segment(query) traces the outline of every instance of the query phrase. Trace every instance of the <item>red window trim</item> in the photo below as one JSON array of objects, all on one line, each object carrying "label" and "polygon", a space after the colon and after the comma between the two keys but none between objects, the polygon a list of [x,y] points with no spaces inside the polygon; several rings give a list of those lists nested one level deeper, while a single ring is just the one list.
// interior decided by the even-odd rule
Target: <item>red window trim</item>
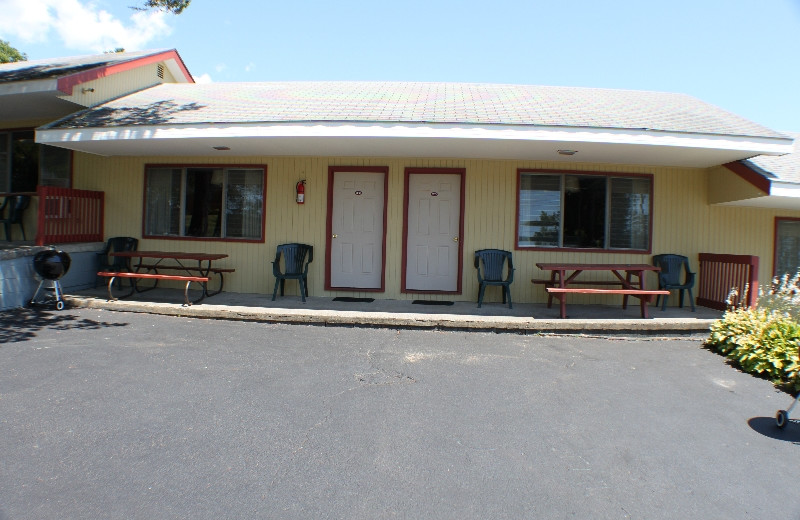
[{"label": "red window trim", "polygon": [[[574,252],[610,254],[652,254],[653,232],[654,202],[654,174],[640,173],[602,172],[573,170],[549,169],[517,168],[516,202],[516,213],[514,249],[518,251]],[[569,175],[633,178],[646,178],[650,180],[650,216],[648,226],[648,248],[643,250],[637,249],[585,248],[545,247],[537,246],[519,246],[519,239],[520,203],[521,176],[528,173],[535,173]]]},{"label": "red window trim", "polygon": [[[197,164],[185,163],[171,164],[153,163],[144,165],[142,218],[141,227],[141,237],[154,240],[187,241],[218,242],[246,243],[266,243],[266,203],[268,167],[262,164]],[[229,169],[263,169],[261,239],[247,239],[212,237],[200,237],[152,235],[146,234],[147,186],[147,170],[153,168],[173,168],[177,169],[194,168]]]}]

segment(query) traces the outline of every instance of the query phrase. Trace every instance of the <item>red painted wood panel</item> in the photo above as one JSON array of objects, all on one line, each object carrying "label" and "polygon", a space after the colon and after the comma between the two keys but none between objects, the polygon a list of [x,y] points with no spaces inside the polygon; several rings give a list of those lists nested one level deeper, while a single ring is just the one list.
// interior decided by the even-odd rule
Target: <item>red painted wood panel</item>
[{"label": "red painted wood panel", "polygon": [[41,186],[36,190],[39,198],[39,209],[37,221],[37,228],[36,245],[78,242],[86,242],[103,241],[103,228],[104,192],[45,186]]},{"label": "red painted wood panel", "polygon": [[700,263],[697,304],[719,310],[724,310],[729,307],[728,300],[732,290],[736,290],[738,294],[731,302],[732,307],[750,307],[755,306],[758,293],[758,272],[759,260],[758,256],[699,253]]}]

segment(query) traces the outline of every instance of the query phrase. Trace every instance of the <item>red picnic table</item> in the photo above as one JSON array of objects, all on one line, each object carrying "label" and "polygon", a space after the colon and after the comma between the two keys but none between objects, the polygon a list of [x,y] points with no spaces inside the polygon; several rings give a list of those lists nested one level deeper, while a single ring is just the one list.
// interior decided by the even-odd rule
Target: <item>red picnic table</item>
[{"label": "red picnic table", "polygon": [[[618,294],[623,295],[623,309],[627,308],[627,301],[629,296],[639,298],[642,318],[648,318],[647,304],[657,295],[666,295],[670,292],[663,290],[646,290],[645,275],[647,271],[660,271],[659,267],[647,264],[636,264],[536,263],[537,267],[545,271],[551,271],[551,276],[549,280],[532,279],[533,283],[545,284],[548,295],[548,308],[552,307],[552,297],[558,298],[560,303],[560,318],[566,318],[566,298],[568,293],[591,294]],[[575,280],[583,271],[607,271],[613,274],[618,280]],[[583,287],[579,288],[568,286],[573,285],[579,285],[621,286],[619,289],[607,289]]]},{"label": "red picnic table", "polygon": [[[213,267],[212,262],[228,257],[228,254],[167,251],[120,251],[110,253],[111,256],[133,259],[138,258],[138,263],[129,267],[134,271],[130,273],[116,273],[117,276],[131,279],[132,288],[130,293],[121,297],[130,296],[134,291],[142,292],[156,287],[160,279],[186,281],[185,296],[186,304],[190,304],[188,296],[189,282],[196,282],[202,284],[202,293],[195,303],[208,296],[212,296],[222,291],[223,283],[223,273],[236,271],[232,268]],[[213,275],[219,275],[219,288],[211,293],[208,289],[208,280]],[[138,286],[137,279],[146,279],[154,281],[152,286],[144,288]],[[159,273],[159,269],[181,273],[168,275]],[[109,282],[109,294],[111,297],[111,289],[113,278]],[[101,275],[109,276],[115,273],[105,273]],[[144,261],[151,260],[150,264]]]}]

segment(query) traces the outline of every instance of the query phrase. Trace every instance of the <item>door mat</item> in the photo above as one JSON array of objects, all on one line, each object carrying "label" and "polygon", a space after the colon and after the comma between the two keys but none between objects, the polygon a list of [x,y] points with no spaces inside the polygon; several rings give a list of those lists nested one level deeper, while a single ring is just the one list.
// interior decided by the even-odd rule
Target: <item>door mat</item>
[{"label": "door mat", "polygon": [[455,302],[451,301],[440,301],[418,300],[414,300],[411,304],[430,305],[451,306]]},{"label": "door mat", "polygon": [[360,303],[369,303],[374,302],[374,298],[369,298],[347,297],[334,297],[333,301],[341,302]]}]

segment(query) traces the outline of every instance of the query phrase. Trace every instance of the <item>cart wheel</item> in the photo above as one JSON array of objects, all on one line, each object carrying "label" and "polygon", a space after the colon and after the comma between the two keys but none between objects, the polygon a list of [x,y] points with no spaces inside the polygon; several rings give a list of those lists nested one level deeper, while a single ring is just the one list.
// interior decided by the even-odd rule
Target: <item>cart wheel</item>
[{"label": "cart wheel", "polygon": [[776,424],[778,428],[783,428],[785,427],[787,422],[788,416],[787,412],[783,410],[779,410],[776,415]]},{"label": "cart wheel", "polygon": [[59,310],[59,311],[64,309],[64,302],[62,301],[58,301],[56,304],[56,309]]}]

